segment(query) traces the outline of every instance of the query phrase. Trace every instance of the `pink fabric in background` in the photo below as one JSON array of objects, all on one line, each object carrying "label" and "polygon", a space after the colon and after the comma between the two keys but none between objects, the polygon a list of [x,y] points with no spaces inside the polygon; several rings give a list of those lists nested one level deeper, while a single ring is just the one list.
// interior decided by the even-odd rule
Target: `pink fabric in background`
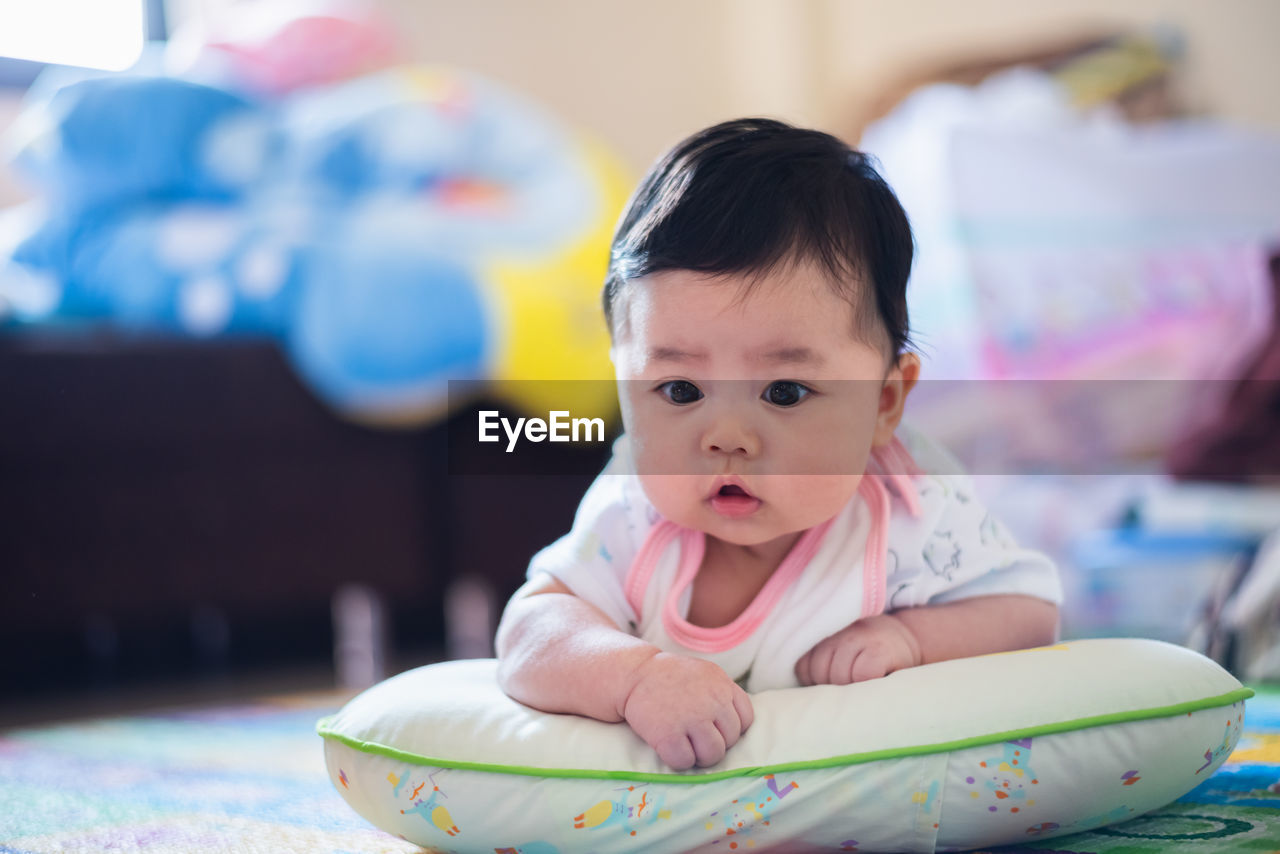
[{"label": "pink fabric in background", "polygon": [[211,62],[244,89],[271,97],[297,89],[346,79],[396,64],[401,58],[395,34],[386,20],[370,5],[359,3],[309,2],[271,6],[255,14],[237,7],[235,30],[213,31],[204,44],[202,62]]}]

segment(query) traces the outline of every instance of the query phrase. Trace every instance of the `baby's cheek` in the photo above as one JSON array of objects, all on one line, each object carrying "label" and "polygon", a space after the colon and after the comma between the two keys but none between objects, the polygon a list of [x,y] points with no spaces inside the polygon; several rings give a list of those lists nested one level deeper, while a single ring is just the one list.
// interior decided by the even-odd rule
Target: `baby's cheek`
[{"label": "baby's cheek", "polygon": [[685,475],[694,474],[695,470],[687,448],[674,431],[653,429],[640,418],[634,431],[629,434],[631,446],[637,472],[643,475]]},{"label": "baby's cheek", "polygon": [[856,477],[864,472],[869,458],[869,450],[864,450],[846,441],[828,441],[821,437],[815,437],[803,442],[792,442],[785,457],[785,470],[778,473],[816,477]]},{"label": "baby's cheek", "polygon": [[781,480],[783,499],[792,513],[801,518],[808,528],[832,517],[844,507],[856,492],[861,477],[845,475],[809,475],[788,477]]},{"label": "baby's cheek", "polygon": [[696,503],[697,495],[696,478],[681,475],[661,474],[640,474],[640,482],[643,490],[649,501],[662,516],[681,523],[689,507]]}]

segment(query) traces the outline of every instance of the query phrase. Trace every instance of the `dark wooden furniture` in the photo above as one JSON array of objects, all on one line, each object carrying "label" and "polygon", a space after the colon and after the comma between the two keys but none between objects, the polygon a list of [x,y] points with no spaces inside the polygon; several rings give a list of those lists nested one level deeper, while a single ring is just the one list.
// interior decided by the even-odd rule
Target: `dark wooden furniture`
[{"label": "dark wooden furniture", "polygon": [[152,674],[250,666],[284,657],[328,659],[333,639],[329,608],[335,591],[355,582],[376,591],[388,605],[393,643],[406,647],[443,643],[444,593],[461,575],[482,579],[498,604],[519,584],[531,553],[567,530],[581,494],[607,457],[607,447],[563,448],[542,474],[450,476],[449,434],[474,430],[474,407],[426,428],[396,431],[359,426],[335,417],[299,382],[274,344],[263,340],[198,340],[43,330],[0,330],[0,694]]}]

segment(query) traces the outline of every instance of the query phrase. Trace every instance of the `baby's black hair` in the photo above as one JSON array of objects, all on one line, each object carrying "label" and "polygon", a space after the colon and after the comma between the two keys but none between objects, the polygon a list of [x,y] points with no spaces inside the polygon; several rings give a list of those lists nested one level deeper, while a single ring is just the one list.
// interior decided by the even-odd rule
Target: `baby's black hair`
[{"label": "baby's black hair", "polygon": [[614,306],[626,281],[651,273],[677,269],[713,274],[766,274],[780,265],[797,261],[815,261],[853,308],[858,335],[869,340],[882,340],[877,328],[882,326],[895,359],[910,342],[905,290],[914,252],[909,220],[895,195],[865,155],[825,132],[797,128],[774,119],[746,118],[720,123],[686,138],[654,165],[633,195],[614,236],[603,294],[604,311],[612,331]]}]

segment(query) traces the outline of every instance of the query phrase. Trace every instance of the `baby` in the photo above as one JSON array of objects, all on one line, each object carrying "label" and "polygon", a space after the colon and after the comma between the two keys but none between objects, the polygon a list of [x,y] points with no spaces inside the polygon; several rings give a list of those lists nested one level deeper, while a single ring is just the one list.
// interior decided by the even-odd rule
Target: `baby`
[{"label": "baby", "polygon": [[570,533],[534,557],[525,584],[507,604],[497,635],[500,685],[510,696],[534,708],[626,723],[674,770],[718,763],[754,720],[749,693],[773,688],[859,682],[921,664],[1054,642],[1061,594],[1054,566],[1037,552],[1021,550],[978,502],[968,481],[938,448],[900,425],[904,403],[920,372],[919,358],[909,350],[905,290],[913,252],[908,219],[893,193],[863,156],[830,135],[769,120],[747,119],[718,124],[679,143],[645,177],[618,227],[603,295],[625,431],[608,466],[584,496]]}]

